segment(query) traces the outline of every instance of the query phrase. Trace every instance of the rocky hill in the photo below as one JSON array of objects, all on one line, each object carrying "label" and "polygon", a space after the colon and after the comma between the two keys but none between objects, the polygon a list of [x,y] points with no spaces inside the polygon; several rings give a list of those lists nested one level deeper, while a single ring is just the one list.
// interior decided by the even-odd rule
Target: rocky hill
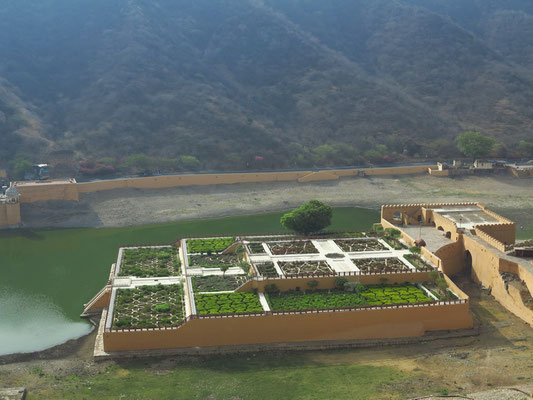
[{"label": "rocky hill", "polygon": [[16,0],[0,4],[0,164],[26,157],[34,161],[56,150],[72,150],[78,159],[106,157],[109,163],[122,161],[132,154],[145,154],[168,166],[227,169],[266,168],[343,164],[414,157],[455,155],[454,136],[465,130],[478,130],[492,136],[504,145],[498,152],[514,151],[520,141],[533,138],[533,2],[520,0],[340,0],[331,3],[318,0],[114,0]]}]

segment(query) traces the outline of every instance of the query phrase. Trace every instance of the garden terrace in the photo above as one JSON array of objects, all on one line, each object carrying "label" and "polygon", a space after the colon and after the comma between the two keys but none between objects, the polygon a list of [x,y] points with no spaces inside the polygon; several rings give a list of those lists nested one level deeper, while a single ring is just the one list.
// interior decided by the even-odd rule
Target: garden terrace
[{"label": "garden terrace", "polygon": [[315,254],[319,252],[310,240],[300,240],[298,241],[270,242],[267,242],[268,247],[273,255],[280,255],[303,254]]},{"label": "garden terrace", "polygon": [[112,328],[117,329],[178,326],[184,317],[184,306],[183,291],[181,285],[174,284],[172,285],[143,286],[133,289],[118,289],[116,292]]},{"label": "garden terrace", "polygon": [[258,263],[254,264],[255,267],[259,275],[269,277],[277,277],[279,276],[277,271],[272,262],[268,262],[264,263]]},{"label": "garden terrace", "polygon": [[345,252],[351,252],[374,251],[379,251],[388,250],[388,248],[381,243],[375,239],[338,239],[333,241]]},{"label": "garden terrace", "polygon": [[423,286],[434,296],[439,300],[443,301],[448,300],[453,300],[458,299],[458,296],[449,289],[447,288],[439,288],[437,284],[435,282],[429,281],[431,282],[425,282]]},{"label": "garden terrace", "polygon": [[244,292],[235,292],[233,293],[199,294],[195,294],[195,301],[197,313],[200,315],[235,314],[240,313],[256,313],[264,311],[257,295],[252,293]]},{"label": "garden terrace", "polygon": [[217,238],[195,239],[187,239],[187,247],[188,253],[200,253],[205,254],[214,253],[218,253],[223,251],[235,242],[235,237],[228,237],[226,238]]},{"label": "garden terrace", "polygon": [[303,274],[301,275],[322,274],[331,274],[335,272],[331,268],[326,261],[293,261],[287,262],[279,261],[278,264],[283,274],[288,275],[296,275]]},{"label": "garden terrace", "polygon": [[266,254],[266,252],[261,242],[251,242],[246,245],[248,249],[249,253],[254,254]]},{"label": "garden terrace", "polygon": [[231,267],[238,266],[241,260],[240,261],[239,257],[233,254],[210,254],[212,255],[205,254],[200,255],[189,255],[189,268],[201,267],[206,268],[220,268],[226,266]]},{"label": "garden terrace", "polygon": [[411,269],[397,258],[368,258],[366,259],[356,259],[352,261],[357,267],[360,271],[365,272],[373,273],[390,272],[401,272],[408,271]]},{"label": "garden terrace", "polygon": [[193,290],[196,292],[210,292],[229,291],[233,291],[245,283],[249,278],[245,275],[232,275],[226,276],[214,275],[209,276],[194,276],[191,278],[193,286]]},{"label": "garden terrace", "polygon": [[370,285],[365,287],[361,287],[358,292],[351,292],[339,290],[317,290],[310,292],[296,291],[292,291],[276,293],[268,293],[265,295],[272,311],[289,311],[323,309],[348,308],[354,308],[366,306],[405,304],[429,302],[435,301],[424,294],[422,290],[412,285],[404,284],[406,285]]},{"label": "garden terrace", "polygon": [[120,268],[118,276],[153,277],[176,276],[181,274],[181,264],[177,255],[177,248],[174,246],[166,247],[150,247],[128,248],[122,249],[122,258],[120,262]]}]

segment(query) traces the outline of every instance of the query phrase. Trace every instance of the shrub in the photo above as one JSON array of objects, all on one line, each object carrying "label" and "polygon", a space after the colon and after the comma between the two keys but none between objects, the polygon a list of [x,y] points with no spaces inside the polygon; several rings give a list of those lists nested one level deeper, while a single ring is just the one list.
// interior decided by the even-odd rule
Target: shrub
[{"label": "shrub", "polygon": [[343,278],[339,277],[335,279],[334,284],[336,288],[340,289],[344,289],[345,285],[348,281],[346,278]]},{"label": "shrub", "polygon": [[311,233],[320,231],[331,224],[332,212],[332,208],[328,205],[326,205],[317,200],[312,200],[297,209],[283,215],[280,221],[282,226],[289,230],[306,235]]},{"label": "shrub", "polygon": [[170,305],[168,304],[161,304],[154,306],[154,311],[159,313],[168,312],[170,309]]}]

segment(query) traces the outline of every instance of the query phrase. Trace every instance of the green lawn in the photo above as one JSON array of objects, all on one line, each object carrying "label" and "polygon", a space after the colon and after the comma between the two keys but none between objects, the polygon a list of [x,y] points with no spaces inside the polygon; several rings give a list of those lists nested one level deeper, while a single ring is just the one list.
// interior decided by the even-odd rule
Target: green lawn
[{"label": "green lawn", "polygon": [[[250,234],[264,234],[283,231],[279,222],[282,212],[247,216],[241,216],[221,219],[199,220],[144,226],[116,228],[100,228],[37,230],[12,230],[0,232],[0,285],[10,289],[47,297],[60,308],[71,320],[77,320],[83,305],[106,284],[111,264],[116,260],[118,246],[133,244],[168,243],[183,236]],[[360,208],[335,208],[331,229],[342,230],[362,230],[369,229],[373,223],[379,221],[379,211]]]},{"label": "green lawn", "polygon": [[28,400],[45,398],[62,399],[158,399],[217,399],[253,400],[292,399],[350,399],[354,400],[389,399],[403,399],[409,397],[405,390],[419,378],[417,372],[403,372],[387,366],[378,367],[351,363],[316,362],[308,358],[305,353],[292,353],[276,354],[258,353],[238,356],[225,356],[202,361],[191,359],[181,365],[167,365],[161,368],[149,361],[120,362],[97,374],[57,376],[44,374],[35,385],[36,390],[30,390]]}]

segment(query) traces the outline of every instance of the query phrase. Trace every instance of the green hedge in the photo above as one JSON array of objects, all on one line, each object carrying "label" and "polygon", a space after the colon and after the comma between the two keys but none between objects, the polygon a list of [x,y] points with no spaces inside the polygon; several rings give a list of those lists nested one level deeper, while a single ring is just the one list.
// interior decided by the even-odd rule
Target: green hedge
[{"label": "green hedge", "polygon": [[195,294],[195,300],[197,313],[201,315],[216,314],[229,314],[245,312],[260,312],[264,311],[257,295],[245,292],[236,292],[238,293],[210,294]]},{"label": "green hedge", "polygon": [[246,275],[231,275],[227,276],[213,275],[210,276],[193,276],[192,279],[193,287],[195,292],[206,292],[227,291],[231,291],[236,289],[248,280]]},{"label": "green hedge", "polygon": [[232,238],[223,238],[201,239],[191,239],[187,241],[187,248],[189,253],[196,253],[221,252],[234,243],[235,239],[234,237]]}]

